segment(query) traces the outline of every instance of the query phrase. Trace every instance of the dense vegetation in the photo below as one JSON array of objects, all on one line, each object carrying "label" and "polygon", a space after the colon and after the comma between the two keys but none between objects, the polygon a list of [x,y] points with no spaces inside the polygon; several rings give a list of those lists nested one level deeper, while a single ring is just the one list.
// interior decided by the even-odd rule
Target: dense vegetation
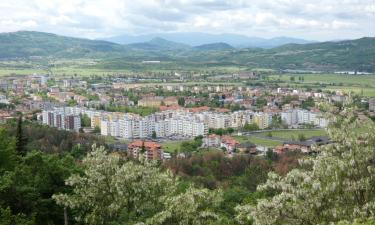
[{"label": "dense vegetation", "polygon": [[[350,110],[346,110],[340,115],[335,117],[328,133],[335,143],[317,148],[318,156],[305,156],[298,154],[275,155],[271,150],[263,157],[239,157],[227,158],[220,152],[209,152],[196,153],[186,158],[176,158],[162,165],[156,162],[147,162],[141,157],[135,160],[127,159],[123,154],[107,152],[103,147],[94,147],[82,160],[73,150],[59,151],[48,151],[48,147],[42,151],[32,150],[29,144],[44,137],[33,136],[26,131],[34,125],[20,122],[0,129],[0,224],[64,224],[64,216],[72,224],[190,224],[194,225],[213,224],[354,224],[373,224],[375,213],[375,128],[372,122],[364,124],[356,120],[356,115]],[[37,132],[48,128],[39,126]]]}]

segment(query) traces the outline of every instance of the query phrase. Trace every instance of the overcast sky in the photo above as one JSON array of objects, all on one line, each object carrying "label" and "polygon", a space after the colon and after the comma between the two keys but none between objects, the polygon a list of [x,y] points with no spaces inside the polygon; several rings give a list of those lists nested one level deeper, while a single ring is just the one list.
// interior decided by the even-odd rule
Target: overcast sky
[{"label": "overcast sky", "polygon": [[313,40],[325,40],[355,38],[366,36],[375,36],[375,0],[58,0],[0,0],[0,32],[10,32],[20,30],[30,30],[50,32],[64,35],[91,38],[99,38],[125,34],[143,34],[161,32],[182,32],[235,33],[250,36],[268,37],[287,36],[303,38]]}]

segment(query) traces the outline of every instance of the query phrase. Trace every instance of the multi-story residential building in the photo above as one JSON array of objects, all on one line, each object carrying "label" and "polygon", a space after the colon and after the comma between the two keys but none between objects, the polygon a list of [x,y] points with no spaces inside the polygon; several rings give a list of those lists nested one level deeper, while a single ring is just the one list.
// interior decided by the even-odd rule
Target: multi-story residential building
[{"label": "multi-story residential building", "polygon": [[253,123],[257,124],[260,129],[264,129],[268,128],[271,124],[272,120],[272,114],[268,113],[260,112],[256,113],[255,112],[253,119]]},{"label": "multi-story residential building", "polygon": [[128,145],[128,151],[129,155],[135,158],[139,158],[143,154],[144,157],[148,160],[162,160],[164,155],[163,152],[162,147],[159,143],[148,141],[139,140],[135,140]]},{"label": "multi-story residential building", "polygon": [[319,112],[311,111],[300,109],[292,109],[282,112],[281,113],[281,118],[283,122],[289,126],[296,126],[302,124],[312,124],[321,127],[325,127],[328,125],[328,121],[324,118],[322,116]]},{"label": "multi-story residential building", "polygon": [[67,109],[63,108],[55,108],[51,110],[44,110],[42,113],[42,120],[43,124],[60,129],[67,130],[71,130],[78,131],[81,127],[81,119],[79,115],[76,115],[72,113]]},{"label": "multi-story residential building", "polygon": [[298,123],[298,111],[296,110],[286,110],[288,111],[281,112],[281,117],[282,121],[286,123],[286,124],[290,126],[293,125],[297,125]]}]

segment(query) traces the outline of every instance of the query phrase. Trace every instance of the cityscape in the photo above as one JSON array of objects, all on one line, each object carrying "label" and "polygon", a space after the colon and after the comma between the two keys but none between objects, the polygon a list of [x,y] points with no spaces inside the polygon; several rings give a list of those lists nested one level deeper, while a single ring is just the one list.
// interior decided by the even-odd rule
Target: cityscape
[{"label": "cityscape", "polygon": [[3,1],[0,5],[0,158],[0,225],[269,225],[273,224],[300,225],[330,224],[339,225],[375,225],[375,25],[375,3],[369,0],[326,1],[296,0],[233,1],[219,0],[166,1],[88,0],[35,0]]}]

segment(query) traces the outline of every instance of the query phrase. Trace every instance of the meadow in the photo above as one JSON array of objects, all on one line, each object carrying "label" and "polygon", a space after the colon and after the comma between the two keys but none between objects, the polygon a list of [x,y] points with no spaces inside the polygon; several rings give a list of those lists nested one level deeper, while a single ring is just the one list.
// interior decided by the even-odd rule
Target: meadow
[{"label": "meadow", "polygon": [[273,147],[280,145],[282,145],[282,142],[280,141],[267,139],[265,138],[250,136],[236,136],[235,139],[241,143],[248,142],[250,142],[256,145],[268,147],[272,148]]},{"label": "meadow", "polygon": [[261,136],[269,136],[271,133],[272,137],[274,137],[286,139],[288,140],[297,139],[299,135],[303,135],[304,137],[309,138],[316,136],[327,136],[327,134],[325,130],[284,130],[282,131],[278,131],[266,132],[268,131],[258,134]]}]

